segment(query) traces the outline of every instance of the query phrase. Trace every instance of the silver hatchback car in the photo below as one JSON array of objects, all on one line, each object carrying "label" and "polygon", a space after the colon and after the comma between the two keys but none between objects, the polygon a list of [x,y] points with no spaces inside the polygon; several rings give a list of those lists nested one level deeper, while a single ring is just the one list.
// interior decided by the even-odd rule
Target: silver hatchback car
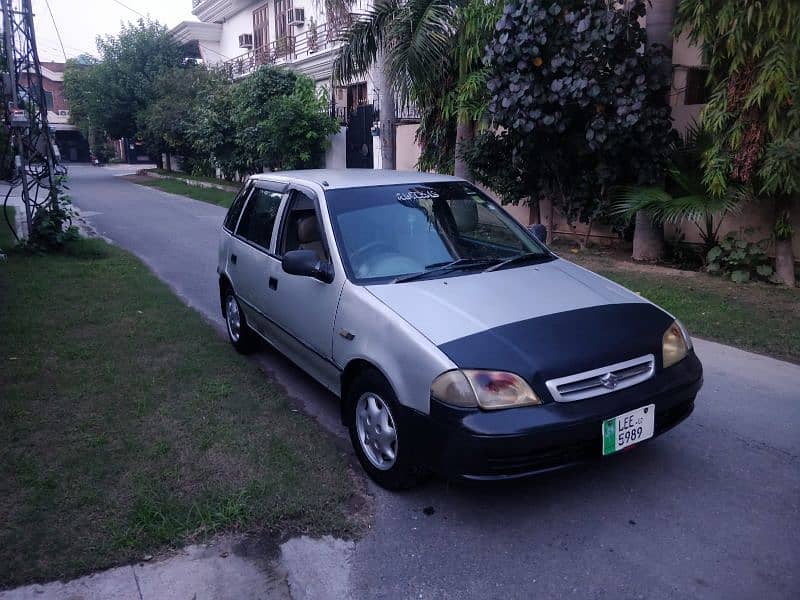
[{"label": "silver hatchback car", "polygon": [[221,306],[231,343],[242,353],[251,350],[259,339],[268,341],[341,399],[341,413],[361,465],[378,484],[391,489],[409,487],[431,470],[454,478],[493,479],[525,476],[616,453],[658,435],[688,417],[702,383],[702,369],[687,331],[672,315],[626,289],[556,256],[485,194],[459,178],[413,172],[358,170],[315,170],[264,174],[251,177],[237,196],[223,223],[218,268]]}]

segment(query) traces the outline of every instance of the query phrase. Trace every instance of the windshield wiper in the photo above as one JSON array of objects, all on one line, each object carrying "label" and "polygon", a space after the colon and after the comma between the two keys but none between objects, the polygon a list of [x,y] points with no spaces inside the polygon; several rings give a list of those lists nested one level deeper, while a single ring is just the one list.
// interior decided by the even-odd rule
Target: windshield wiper
[{"label": "windshield wiper", "polygon": [[426,266],[426,270],[417,273],[401,276],[393,280],[393,283],[401,283],[420,279],[432,275],[440,274],[463,268],[472,267],[481,267],[488,264],[493,264],[497,262],[497,259],[487,258],[461,258],[454,261],[442,263],[436,263]]},{"label": "windshield wiper", "polygon": [[547,262],[554,258],[549,254],[531,253],[526,253],[524,254],[517,255],[492,265],[485,269],[485,272],[489,272],[499,270],[513,266],[526,263]]}]

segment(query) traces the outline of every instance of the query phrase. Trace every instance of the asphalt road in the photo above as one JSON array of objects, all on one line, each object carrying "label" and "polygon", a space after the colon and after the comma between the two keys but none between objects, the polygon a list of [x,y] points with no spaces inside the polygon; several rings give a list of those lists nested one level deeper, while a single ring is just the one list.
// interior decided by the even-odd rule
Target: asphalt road
[{"label": "asphalt road", "polygon": [[[523,482],[499,484],[458,484],[436,481],[409,493],[391,494],[372,486],[377,512],[370,532],[358,542],[352,560],[351,583],[357,598],[796,598],[800,587],[800,367],[698,339],[696,349],[705,367],[705,384],[690,420],[652,443],[606,461]],[[116,179],[121,170],[78,166],[70,168],[73,201],[101,234],[138,255],[189,304],[223,330],[218,306],[215,265],[222,209]],[[336,400],[284,359],[265,350],[257,359],[326,426],[343,435],[336,417]]]}]

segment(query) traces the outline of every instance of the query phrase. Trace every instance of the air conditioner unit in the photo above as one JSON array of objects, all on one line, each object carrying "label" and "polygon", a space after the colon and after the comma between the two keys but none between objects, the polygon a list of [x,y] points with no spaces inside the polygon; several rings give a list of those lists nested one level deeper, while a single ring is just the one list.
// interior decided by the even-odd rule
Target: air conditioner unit
[{"label": "air conditioner unit", "polygon": [[292,8],[287,11],[287,22],[289,26],[295,25],[296,26],[304,26],[304,8]]},{"label": "air conditioner unit", "polygon": [[69,110],[63,110],[63,109],[58,111],[58,115],[64,117],[68,117],[70,114]]},{"label": "air conditioner unit", "polygon": [[240,34],[239,37],[239,47],[244,48],[251,49],[253,45],[253,34]]}]

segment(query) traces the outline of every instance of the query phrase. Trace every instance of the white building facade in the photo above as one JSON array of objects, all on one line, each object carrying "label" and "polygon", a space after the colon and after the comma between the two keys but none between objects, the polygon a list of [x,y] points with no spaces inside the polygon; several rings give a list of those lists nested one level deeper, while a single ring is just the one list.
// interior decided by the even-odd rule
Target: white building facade
[{"label": "white building facade", "polygon": [[[332,68],[338,45],[337,39],[357,15],[367,10],[372,0],[356,0],[349,5],[331,0],[192,0],[194,14],[200,21],[184,21],[172,29],[172,35],[181,43],[193,45],[206,65],[224,69],[234,80],[245,77],[263,65],[283,66],[302,73],[314,80],[319,89],[325,88],[331,100],[331,109],[342,125],[340,132],[332,137],[331,146],[326,155],[326,168],[380,168],[381,140],[374,126],[377,116],[379,91],[374,77],[370,76],[346,86],[333,85]],[[400,153],[418,155],[416,144]],[[407,157],[403,165],[412,161]]]}]

